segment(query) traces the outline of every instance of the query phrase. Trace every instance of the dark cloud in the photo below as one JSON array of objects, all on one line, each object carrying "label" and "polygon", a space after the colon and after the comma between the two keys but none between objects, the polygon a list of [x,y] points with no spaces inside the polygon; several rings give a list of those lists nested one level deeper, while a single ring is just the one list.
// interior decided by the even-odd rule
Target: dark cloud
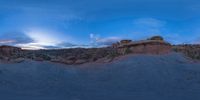
[{"label": "dark cloud", "polygon": [[76,45],[68,42],[65,42],[57,44],[58,47],[69,47],[78,46]]},{"label": "dark cloud", "polygon": [[90,48],[94,46],[89,45],[85,45],[75,44],[67,42],[63,42],[63,43],[58,44],[55,46],[42,46],[43,48],[48,49],[56,49],[69,48]]},{"label": "dark cloud", "polygon": [[112,44],[117,42],[121,40],[120,38],[114,37],[109,37],[107,38],[101,38],[97,40],[96,39],[96,43],[100,46],[105,46],[103,45],[107,46],[112,45]]},{"label": "dark cloud", "polygon": [[45,49],[55,49],[68,48],[72,48],[78,46],[76,45],[71,43],[65,42],[61,43],[60,43],[55,46],[45,46],[41,45],[39,46]]},{"label": "dark cloud", "polygon": [[30,43],[34,41],[29,37],[23,33],[21,32],[8,32],[6,33],[5,33],[1,35],[0,36],[0,44],[3,45],[14,45],[21,44]]}]

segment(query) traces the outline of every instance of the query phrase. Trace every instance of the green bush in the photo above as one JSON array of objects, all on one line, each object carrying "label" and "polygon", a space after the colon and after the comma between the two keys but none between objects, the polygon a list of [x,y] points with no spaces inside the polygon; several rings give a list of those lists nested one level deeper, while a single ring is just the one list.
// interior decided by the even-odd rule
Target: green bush
[{"label": "green bush", "polygon": [[131,48],[126,48],[124,54],[129,54],[133,52],[129,49]]},{"label": "green bush", "polygon": [[120,55],[117,51],[113,51],[109,53],[108,57],[110,58],[114,58],[119,56]]}]

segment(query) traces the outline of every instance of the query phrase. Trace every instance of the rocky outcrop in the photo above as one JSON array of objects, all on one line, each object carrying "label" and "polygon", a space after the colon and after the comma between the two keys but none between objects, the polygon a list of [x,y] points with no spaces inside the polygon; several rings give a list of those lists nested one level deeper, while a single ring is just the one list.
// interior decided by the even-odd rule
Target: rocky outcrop
[{"label": "rocky outcrop", "polygon": [[136,54],[165,54],[171,52],[171,47],[172,47],[170,43],[165,42],[163,38],[162,37],[158,37],[156,36],[149,39],[140,41],[135,41],[124,44],[123,42],[123,44],[119,44],[117,47],[119,54],[123,54],[122,55],[131,53]]},{"label": "rocky outcrop", "polygon": [[122,40],[121,39],[120,44],[124,44],[131,43],[133,41],[131,40]]},{"label": "rocky outcrop", "polygon": [[197,59],[200,60],[200,45],[196,44],[197,45],[188,44],[184,44],[182,45],[175,45],[174,44],[173,49],[175,52],[179,52],[184,54],[189,57],[193,59]]},{"label": "rocky outcrop", "polygon": [[165,54],[170,52],[171,50],[171,46],[170,44],[165,42],[159,41],[146,40],[146,41],[135,42],[124,45],[119,46],[118,49],[119,53],[122,54],[134,53],[135,54]]},{"label": "rocky outcrop", "polygon": [[164,41],[164,38],[160,36],[154,36],[148,39],[146,40],[157,40]]},{"label": "rocky outcrop", "polygon": [[18,54],[22,51],[21,48],[9,46],[0,46],[0,55],[3,56],[12,56]]},{"label": "rocky outcrop", "polygon": [[21,48],[9,46],[0,46],[0,60],[9,61],[13,59],[16,59],[20,57],[22,53],[22,52]]}]

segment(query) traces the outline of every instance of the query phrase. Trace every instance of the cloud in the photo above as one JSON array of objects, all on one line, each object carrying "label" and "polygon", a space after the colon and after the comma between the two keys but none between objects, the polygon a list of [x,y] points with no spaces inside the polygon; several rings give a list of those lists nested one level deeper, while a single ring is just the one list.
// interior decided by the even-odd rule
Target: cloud
[{"label": "cloud", "polygon": [[100,45],[110,45],[117,42],[121,40],[119,37],[109,37],[105,38],[99,38],[96,42]]},{"label": "cloud", "polygon": [[137,40],[146,38],[156,35],[160,35],[162,36],[166,34],[167,33],[166,29],[167,30],[166,26],[167,22],[165,21],[154,18],[140,18],[133,20],[132,36],[130,36]]},{"label": "cloud", "polygon": [[46,49],[57,49],[72,48],[90,48],[94,46],[88,45],[81,45],[69,43],[64,42],[56,45],[44,45],[37,43],[33,43],[21,44],[17,44],[17,46],[21,47],[23,49],[33,50]]},{"label": "cloud", "polygon": [[8,32],[0,35],[0,45],[10,45],[20,47],[24,49],[35,49],[33,50],[42,49],[53,49],[70,48],[75,48],[79,47],[86,48],[91,47],[90,45],[86,45],[78,44],[71,43],[71,38],[66,36],[64,33],[64,35],[61,33],[54,31],[35,28],[33,29],[22,32]]},{"label": "cloud", "polygon": [[139,25],[143,27],[154,28],[159,28],[163,27],[166,23],[167,22],[163,21],[153,18],[140,18],[133,21],[134,26],[135,25]]},{"label": "cloud", "polygon": [[33,50],[44,49],[57,49],[62,47],[55,45],[44,45],[37,43],[27,43],[25,44],[17,44],[17,46],[21,47],[23,49],[29,49]]},{"label": "cloud", "polygon": [[17,44],[25,43],[29,43],[33,41],[32,39],[25,34],[21,32],[9,32],[5,33],[1,35],[0,36],[0,45],[11,45],[15,46]]},{"label": "cloud", "polygon": [[23,49],[27,49],[36,50],[41,49],[45,49],[43,45],[36,43],[23,43],[25,44],[21,43],[23,44],[16,44],[16,46],[21,47]]},{"label": "cloud", "polygon": [[92,34],[90,34],[91,44],[91,45],[99,47],[104,46],[108,46],[121,40],[121,38],[117,37],[109,37],[103,38],[98,35]]},{"label": "cloud", "polygon": [[164,21],[153,18],[138,18],[140,19],[135,19],[133,22],[133,27],[134,31],[138,33],[142,33],[146,35],[156,34],[160,34],[164,31],[163,30],[165,27],[166,22]]},{"label": "cloud", "polygon": [[0,44],[8,44],[16,42],[15,40],[0,40]]},{"label": "cloud", "polygon": [[[18,43],[17,46],[19,46],[25,49],[41,49],[56,48],[61,48],[67,46],[66,41],[63,40],[68,40],[68,41],[70,40],[69,37],[63,36],[63,34],[59,32],[50,30],[47,30],[39,28],[32,28],[24,31],[24,33],[33,41],[26,43]],[[65,43],[65,45],[61,46],[62,43]],[[70,45],[68,44],[68,46],[72,46]]]},{"label": "cloud", "polygon": [[[7,32],[3,34],[0,35],[0,45],[7,45],[16,46],[20,47],[24,49],[49,49],[66,48],[77,47],[80,45],[76,45],[69,42],[63,41],[64,40],[59,37],[63,37],[60,34],[53,31],[46,31],[42,30],[34,29],[34,32],[33,30],[29,31],[19,32]],[[70,39],[66,37],[65,39],[67,40],[71,40]],[[82,46],[81,44],[80,46]]]},{"label": "cloud", "polygon": [[40,29],[36,28],[32,28],[27,30],[26,29],[25,34],[33,40],[35,40],[32,42],[37,43],[43,45],[55,45],[61,42],[62,42],[59,35],[62,33],[60,33],[55,31]]}]

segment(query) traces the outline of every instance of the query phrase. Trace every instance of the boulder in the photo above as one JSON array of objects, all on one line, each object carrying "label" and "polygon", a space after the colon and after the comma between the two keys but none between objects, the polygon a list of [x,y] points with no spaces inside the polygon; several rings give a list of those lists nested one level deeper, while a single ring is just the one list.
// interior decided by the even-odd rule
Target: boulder
[{"label": "boulder", "polygon": [[131,40],[122,40],[121,39],[120,44],[127,44],[133,41]]}]

